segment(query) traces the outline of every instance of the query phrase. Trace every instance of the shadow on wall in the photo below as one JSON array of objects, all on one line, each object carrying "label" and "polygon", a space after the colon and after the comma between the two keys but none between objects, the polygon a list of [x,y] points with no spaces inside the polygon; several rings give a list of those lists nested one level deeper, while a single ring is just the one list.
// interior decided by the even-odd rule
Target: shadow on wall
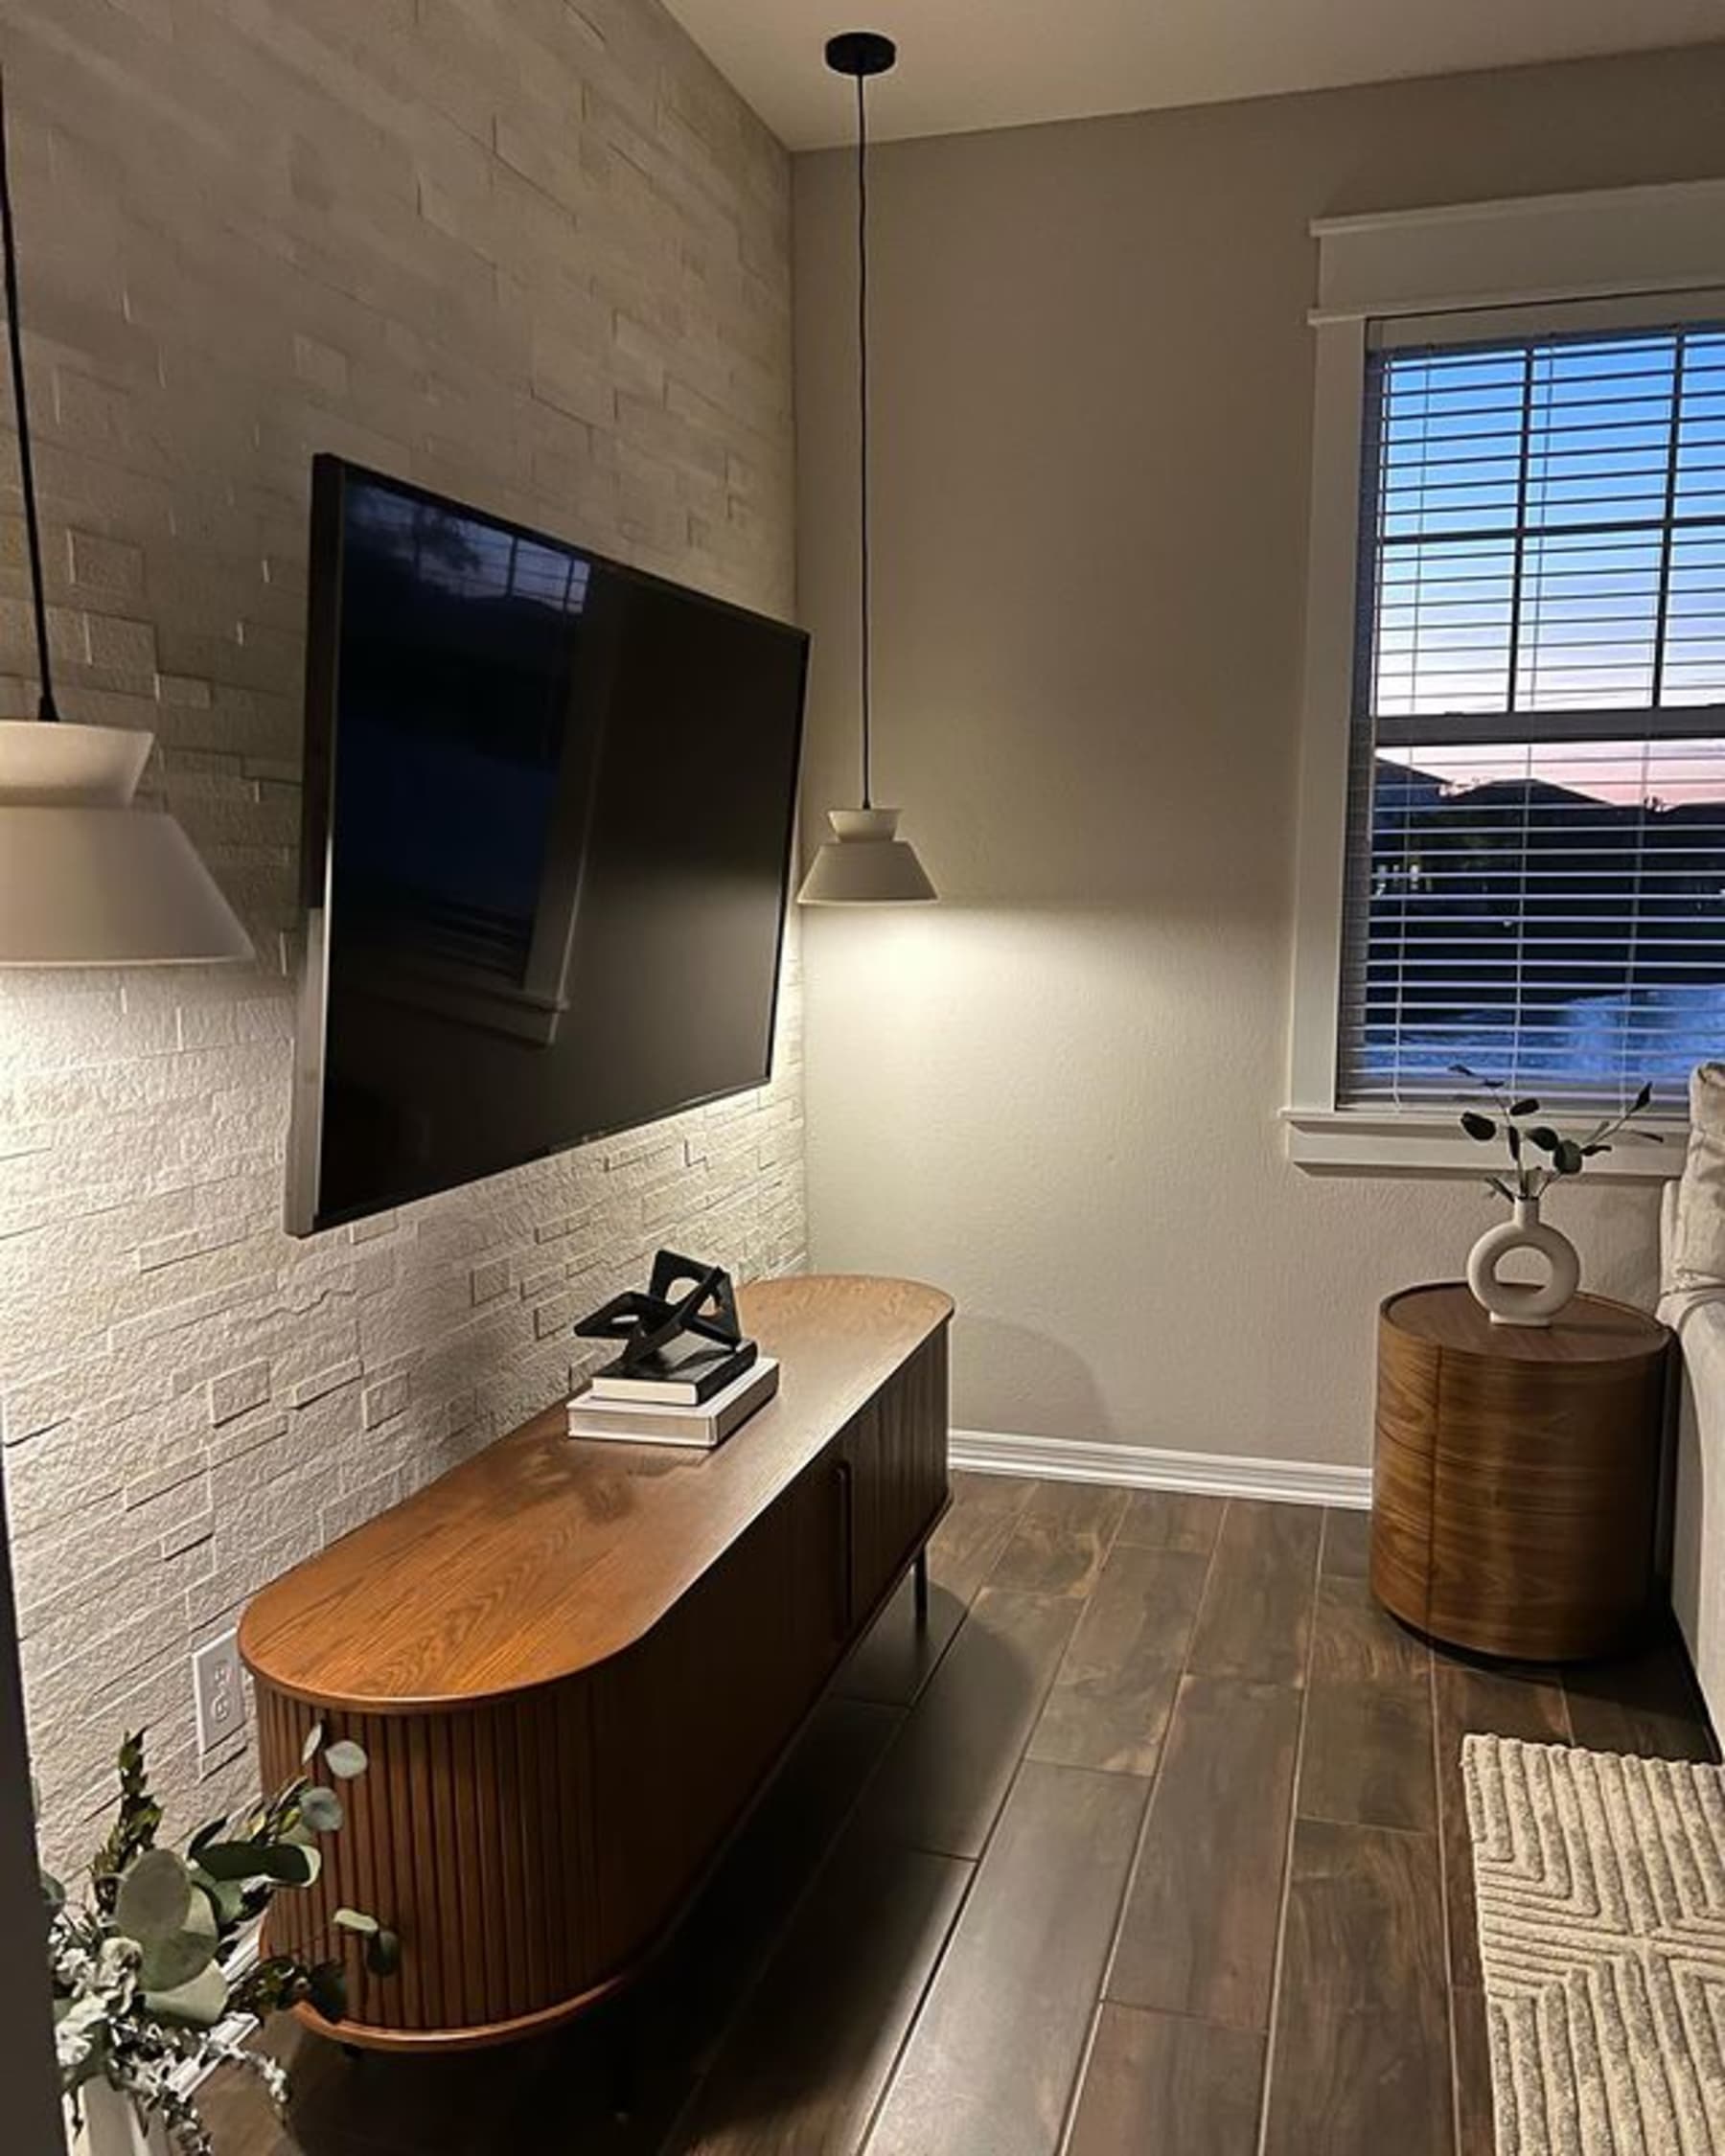
[{"label": "shadow on wall", "polygon": [[961,1306],[953,1325],[954,1396],[978,1405],[983,1417],[978,1427],[993,1432],[1095,1440],[1117,1436],[1094,1376],[1085,1360],[1053,1335],[1028,1326],[965,1313]]}]

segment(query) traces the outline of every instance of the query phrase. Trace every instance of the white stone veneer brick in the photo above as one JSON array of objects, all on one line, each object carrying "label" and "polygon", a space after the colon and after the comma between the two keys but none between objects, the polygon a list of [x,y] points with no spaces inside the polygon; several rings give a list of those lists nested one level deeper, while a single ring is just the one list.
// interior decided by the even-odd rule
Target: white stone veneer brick
[{"label": "white stone veneer brick", "polygon": [[[6,48],[53,624],[68,717],[154,729],[148,791],[178,814],[256,936],[258,968],[0,977],[0,1397],[33,1740],[50,1857],[81,1861],[122,1731],[147,1723],[158,1787],[183,1828],[250,1788],[248,1749],[196,1755],[187,1659],[263,1583],[568,1389],[576,1357],[566,1319],[637,1275],[655,1244],[678,1241],[749,1274],[796,1268],[804,1254],[799,1010],[792,952],[773,1084],[762,1092],[299,1245],[279,1231],[289,1067],[310,456],[329,447],[751,605],[789,612],[793,568],[787,157],[653,0],[12,0]],[[0,502],[0,689],[13,709],[32,670],[17,496],[7,445]]]}]

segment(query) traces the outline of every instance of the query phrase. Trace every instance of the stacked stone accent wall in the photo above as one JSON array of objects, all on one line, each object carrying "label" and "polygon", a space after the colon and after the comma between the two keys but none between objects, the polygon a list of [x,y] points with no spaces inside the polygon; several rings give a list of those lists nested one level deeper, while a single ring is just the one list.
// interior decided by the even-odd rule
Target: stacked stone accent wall
[{"label": "stacked stone accent wall", "polygon": [[[0,975],[0,1407],[32,1737],[48,1852],[61,1864],[82,1855],[122,1731],[147,1724],[158,1783],[182,1826],[250,1787],[249,1740],[198,1755],[188,1661],[260,1585],[568,1389],[573,1314],[634,1277],[658,1241],[679,1242],[752,1274],[798,1267],[804,1248],[799,995],[791,953],[772,1085],[762,1091],[299,1244],[280,1230],[290,1062],[310,457],[329,448],[749,605],[788,615],[794,599],[788,162],[783,151],[654,0],[14,0],[4,28],[55,648],[67,717],[154,730],[147,791],[179,816],[255,935],[256,968]],[[0,444],[0,687],[15,711],[33,670],[11,442]]]}]

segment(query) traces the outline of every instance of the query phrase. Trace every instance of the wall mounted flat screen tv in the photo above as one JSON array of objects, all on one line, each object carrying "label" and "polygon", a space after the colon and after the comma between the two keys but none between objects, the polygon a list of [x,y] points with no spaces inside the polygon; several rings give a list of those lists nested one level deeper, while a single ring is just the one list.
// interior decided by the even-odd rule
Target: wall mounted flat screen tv
[{"label": "wall mounted flat screen tv", "polygon": [[288,1227],[304,1234],[762,1084],[768,1079],[789,882],[807,653],[805,633],[339,460],[319,456],[313,473],[303,864],[306,949],[289,1153]]}]

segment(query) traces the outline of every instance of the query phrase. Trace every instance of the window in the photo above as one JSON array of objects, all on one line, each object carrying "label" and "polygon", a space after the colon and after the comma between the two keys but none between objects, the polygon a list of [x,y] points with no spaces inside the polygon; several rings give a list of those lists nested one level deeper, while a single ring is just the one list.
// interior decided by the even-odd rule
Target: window
[{"label": "window", "polygon": [[1390,1111],[1454,1101],[1461,1063],[1559,1106],[1614,1106],[1649,1078],[1668,1108],[1682,1113],[1690,1067],[1725,1049],[1725,324],[1496,334],[1392,325],[1366,360],[1351,754],[1334,1105]]},{"label": "window", "polygon": [[[1668,1132],[1682,1133],[1688,1067],[1725,1049],[1725,180],[1318,220],[1312,468],[1287,1135],[1290,1158],[1314,1172],[1478,1172],[1478,1156],[1456,1128],[1460,1062],[1584,1113],[1653,1078]],[[1594,1174],[1658,1178],[1681,1167],[1681,1143],[1596,1160]]]}]

